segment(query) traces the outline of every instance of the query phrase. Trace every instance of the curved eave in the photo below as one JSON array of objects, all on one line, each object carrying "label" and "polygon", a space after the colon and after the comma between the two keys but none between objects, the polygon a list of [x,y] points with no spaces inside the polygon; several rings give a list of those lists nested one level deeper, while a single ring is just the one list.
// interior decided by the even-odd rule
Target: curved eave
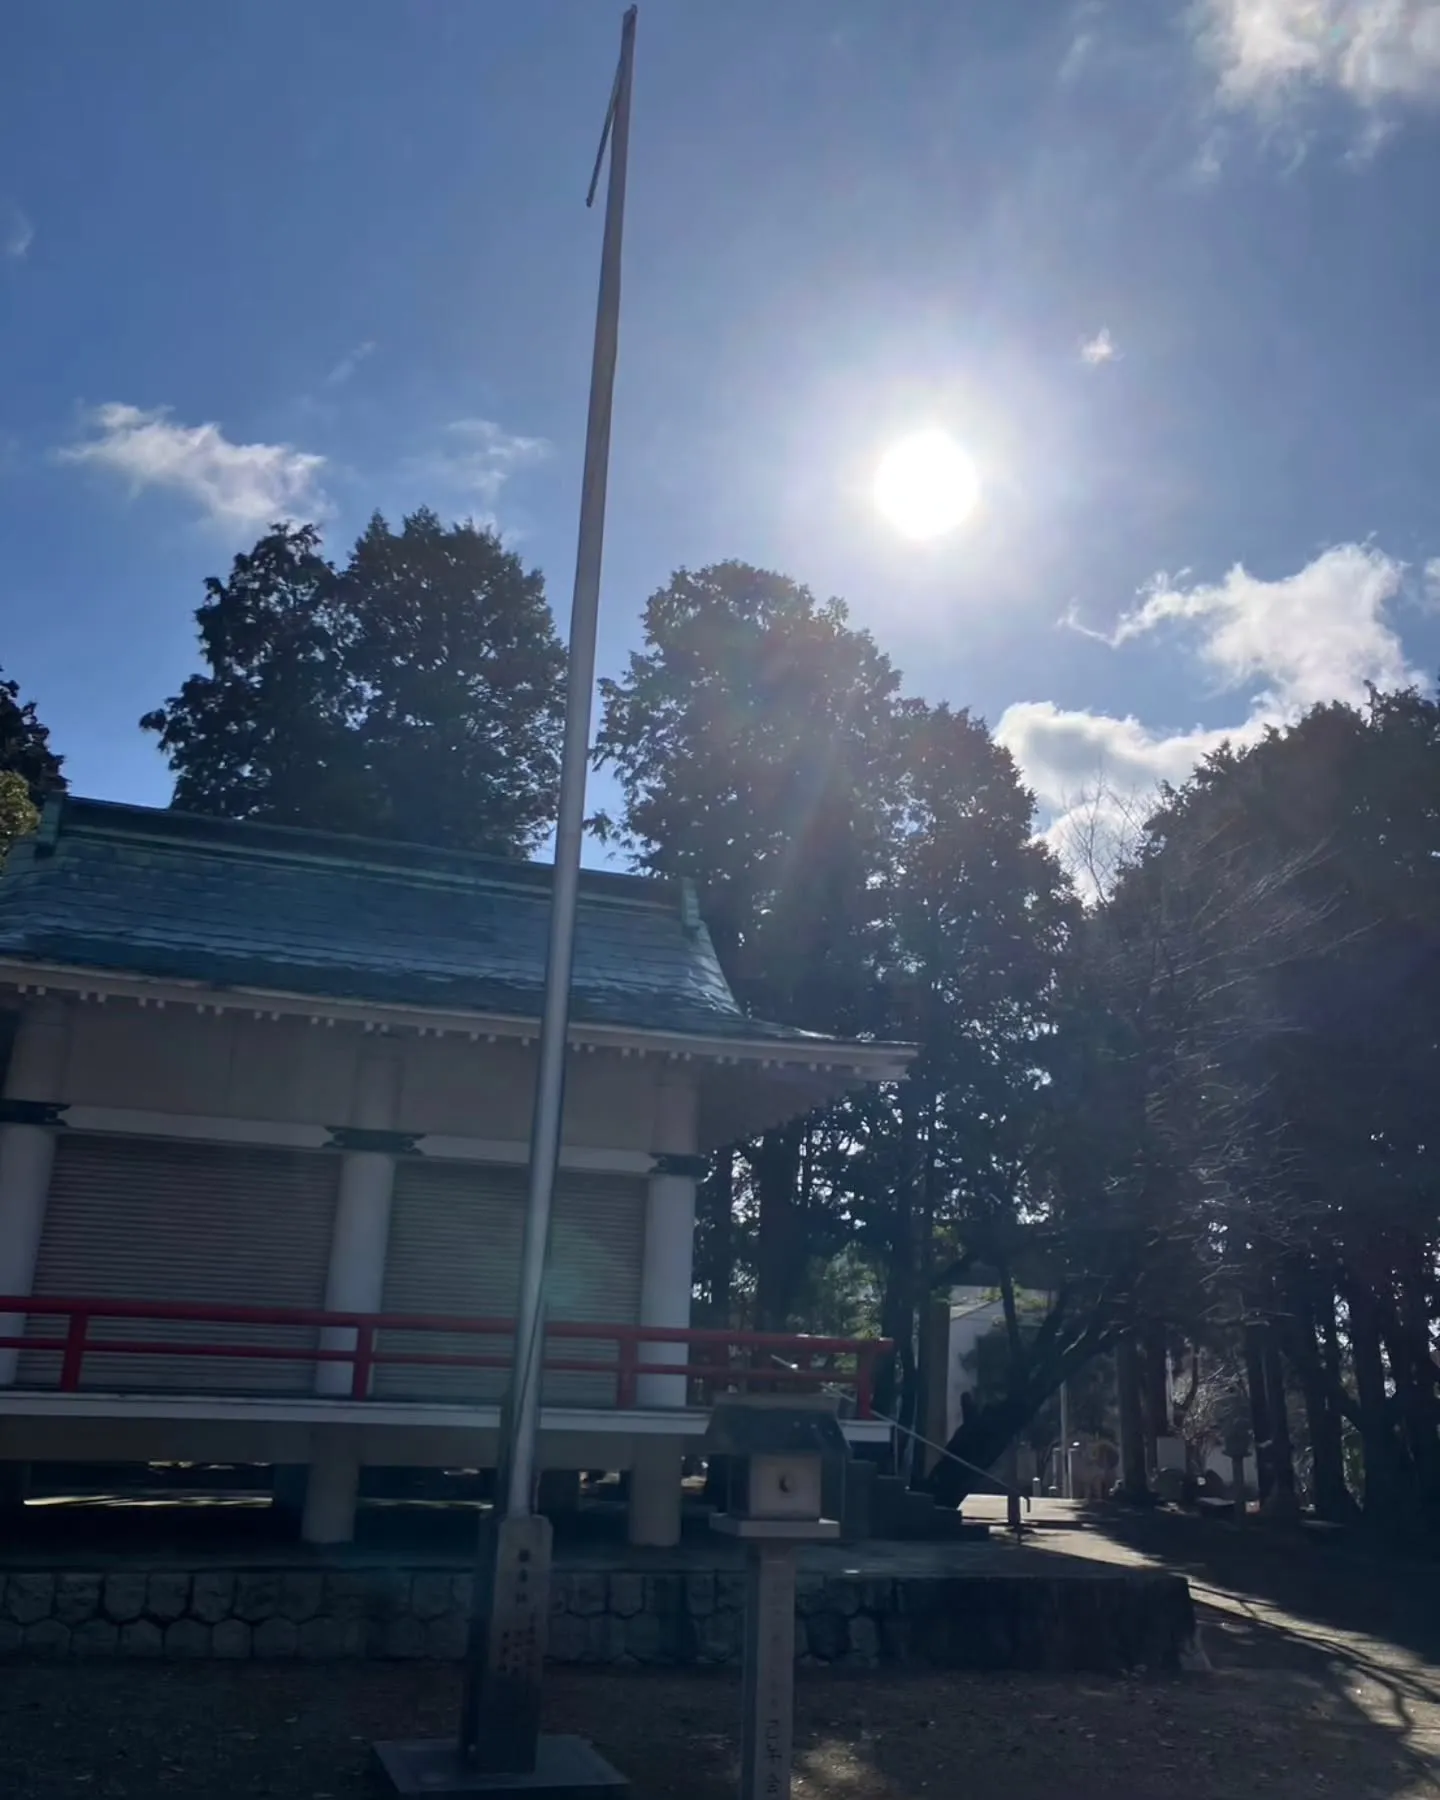
[{"label": "curved eave", "polygon": [[[540,1030],[536,1018],[463,1010],[419,1008],[340,998],[300,995],[277,989],[221,986],[51,963],[0,958],[0,984],[24,992],[63,991],[98,1002],[115,999],[162,1009],[170,1005],[217,1014],[231,1012],[269,1019],[298,1018],[320,1027],[342,1025],[427,1037],[532,1043]],[[640,1027],[582,1022],[571,1025],[567,1038],[573,1049],[704,1064],[775,1077],[797,1097],[816,1095],[782,1116],[810,1110],[856,1087],[902,1079],[915,1052],[913,1046],[805,1036],[726,1035],[652,1030]]]}]

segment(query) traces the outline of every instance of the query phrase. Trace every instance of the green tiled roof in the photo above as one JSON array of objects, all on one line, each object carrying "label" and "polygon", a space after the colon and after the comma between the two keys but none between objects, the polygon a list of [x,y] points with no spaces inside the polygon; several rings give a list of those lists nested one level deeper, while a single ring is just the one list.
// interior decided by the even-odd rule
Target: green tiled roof
[{"label": "green tiled roof", "polygon": [[[543,982],[552,870],[540,865],[68,797],[50,804],[38,832],[15,846],[0,877],[0,959],[311,996],[538,1018]],[[740,1011],[688,895],[678,885],[636,877],[586,871],[582,879],[576,939],[572,1017],[577,1021],[712,1037],[806,1039],[806,1034],[753,1021]]]}]

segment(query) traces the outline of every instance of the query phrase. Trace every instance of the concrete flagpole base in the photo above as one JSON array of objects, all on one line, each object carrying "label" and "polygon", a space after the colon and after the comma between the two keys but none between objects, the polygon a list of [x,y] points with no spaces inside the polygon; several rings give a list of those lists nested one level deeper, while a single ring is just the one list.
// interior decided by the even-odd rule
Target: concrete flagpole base
[{"label": "concrete flagpole base", "polygon": [[493,1800],[528,1797],[534,1800],[627,1800],[631,1784],[584,1739],[566,1735],[540,1735],[533,1772],[486,1772],[462,1761],[454,1738],[376,1743],[374,1749],[385,1790],[399,1796],[489,1796]]}]

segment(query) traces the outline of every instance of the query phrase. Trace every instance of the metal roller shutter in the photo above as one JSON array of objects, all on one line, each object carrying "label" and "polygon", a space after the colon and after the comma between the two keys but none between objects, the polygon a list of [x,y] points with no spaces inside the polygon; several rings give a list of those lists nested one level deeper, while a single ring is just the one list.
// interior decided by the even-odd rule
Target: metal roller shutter
[{"label": "metal roller shutter", "polygon": [[[417,1162],[402,1162],[397,1174],[383,1305],[384,1312],[454,1314],[511,1319],[516,1303],[526,1180],[524,1169],[492,1165]],[[646,1183],[633,1178],[566,1173],[557,1184],[551,1256],[550,1317],[561,1320],[633,1324],[638,1318]],[[505,1387],[505,1372],[381,1364],[376,1371],[375,1392],[389,1396],[498,1401]],[[382,1333],[381,1349],[510,1356],[511,1340],[462,1334]],[[614,1375],[555,1371],[547,1376],[542,1396],[551,1404],[613,1405]],[[613,1340],[566,1340],[564,1357],[612,1365],[617,1352]]]},{"label": "metal roller shutter", "polygon": [[[340,1159],[313,1153],[172,1141],[60,1135],[33,1289],[39,1295],[317,1307],[323,1305]],[[96,1355],[84,1359],[85,1387],[260,1392],[313,1390],[314,1364],[265,1359]],[[314,1329],[96,1320],[91,1331],[106,1338],[314,1347]],[[21,1381],[50,1384],[58,1377],[58,1356],[24,1356]],[[31,1319],[29,1335],[52,1337],[63,1328],[60,1320]]]}]

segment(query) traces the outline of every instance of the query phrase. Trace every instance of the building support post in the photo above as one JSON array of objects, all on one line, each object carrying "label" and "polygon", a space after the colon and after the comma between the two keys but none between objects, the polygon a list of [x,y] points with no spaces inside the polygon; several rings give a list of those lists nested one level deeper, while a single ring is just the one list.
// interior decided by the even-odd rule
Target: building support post
[{"label": "building support post", "polygon": [[350,1431],[320,1429],[315,1434],[302,1518],[301,1537],[308,1544],[322,1546],[349,1543],[354,1539],[359,1477],[358,1445]]},{"label": "building support post", "polygon": [[[397,1053],[391,1049],[362,1056],[358,1070],[350,1125],[332,1133],[343,1149],[324,1303],[327,1310],[346,1312],[377,1312],[381,1311],[396,1167],[396,1152],[403,1142],[393,1132],[398,1101],[401,1069]],[[352,1392],[352,1365],[336,1361],[316,1364],[315,1391],[321,1395],[346,1396]],[[321,1333],[320,1348],[349,1351],[355,1347],[355,1331],[348,1327],[327,1327]]]},{"label": "building support post", "polygon": [[[691,1320],[697,1179],[705,1173],[705,1160],[695,1155],[697,1094],[693,1083],[666,1079],[661,1082],[657,1098],[656,1155],[647,1195],[639,1313],[641,1326],[689,1329]],[[687,1398],[687,1377],[651,1374],[638,1377],[637,1396],[641,1407],[684,1409]],[[640,1362],[685,1365],[690,1358],[686,1343],[645,1342],[640,1346]]]},{"label": "building support post", "polygon": [[[63,1114],[62,1094],[69,1043],[69,1009],[62,997],[51,994],[32,1001],[21,1014],[0,1104],[0,1262],[0,1294],[28,1295],[32,1292],[55,1154],[55,1132]],[[20,1352],[0,1348],[0,1387],[14,1384]],[[0,1336],[11,1337],[23,1335],[24,1315],[0,1315]]]},{"label": "building support post", "polygon": [[630,1477],[628,1507],[628,1542],[635,1547],[673,1548],[680,1542],[682,1518],[682,1476],[683,1444],[681,1439],[646,1435],[636,1438]]}]

